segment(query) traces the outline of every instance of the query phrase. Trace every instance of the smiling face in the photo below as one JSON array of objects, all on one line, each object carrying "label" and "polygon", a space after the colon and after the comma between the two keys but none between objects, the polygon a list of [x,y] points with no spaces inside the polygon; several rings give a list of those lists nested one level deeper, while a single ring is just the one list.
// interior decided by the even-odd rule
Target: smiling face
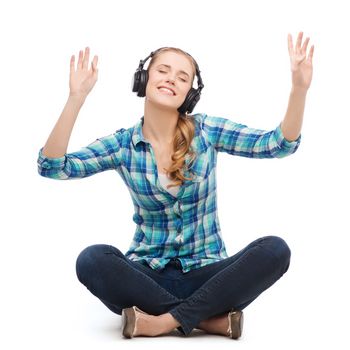
[{"label": "smiling face", "polygon": [[176,109],[183,103],[188,92],[192,86],[194,75],[194,69],[189,58],[182,54],[171,51],[166,51],[157,56],[150,66],[148,72],[148,82],[146,88],[146,98],[151,102]]}]

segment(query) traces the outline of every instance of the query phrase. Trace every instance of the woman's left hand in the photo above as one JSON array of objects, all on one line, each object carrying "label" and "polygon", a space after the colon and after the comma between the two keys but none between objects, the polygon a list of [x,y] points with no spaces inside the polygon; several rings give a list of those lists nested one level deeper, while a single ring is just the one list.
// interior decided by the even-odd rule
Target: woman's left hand
[{"label": "woman's left hand", "polygon": [[294,50],[293,45],[292,38],[291,34],[288,34],[288,48],[290,57],[292,77],[292,82],[293,88],[300,88],[306,90],[308,89],[311,83],[313,69],[312,64],[312,60],[314,49],[314,45],[311,46],[308,57],[306,59],[306,51],[308,43],[310,38],[308,36],[301,47],[303,32],[299,32],[295,48]]}]

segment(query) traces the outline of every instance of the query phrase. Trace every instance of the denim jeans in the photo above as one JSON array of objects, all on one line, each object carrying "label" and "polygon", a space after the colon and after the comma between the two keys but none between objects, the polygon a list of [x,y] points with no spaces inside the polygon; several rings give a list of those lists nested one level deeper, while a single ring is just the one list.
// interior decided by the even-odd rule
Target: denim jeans
[{"label": "denim jeans", "polygon": [[76,271],[79,281],[94,295],[113,312],[121,315],[123,309],[135,305],[145,312],[154,315],[160,315],[168,312],[181,324],[177,329],[186,336],[202,321],[217,315],[227,313],[232,309],[242,310],[263,292],[277,281],[289,268],[291,252],[286,242],[280,237],[271,235],[258,238],[232,256],[205,266],[183,273],[180,261],[174,258],[160,271],[154,270],[145,263],[130,260],[116,247],[105,244],[97,244],[86,247],[79,255],[76,262]]}]

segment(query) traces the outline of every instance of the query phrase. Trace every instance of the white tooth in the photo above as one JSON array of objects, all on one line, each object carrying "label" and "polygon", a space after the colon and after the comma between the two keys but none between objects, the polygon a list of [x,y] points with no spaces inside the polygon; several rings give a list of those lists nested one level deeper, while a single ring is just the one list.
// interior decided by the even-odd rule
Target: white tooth
[{"label": "white tooth", "polygon": [[168,91],[173,95],[175,94],[169,89],[161,87],[162,88],[158,88],[161,90]]}]

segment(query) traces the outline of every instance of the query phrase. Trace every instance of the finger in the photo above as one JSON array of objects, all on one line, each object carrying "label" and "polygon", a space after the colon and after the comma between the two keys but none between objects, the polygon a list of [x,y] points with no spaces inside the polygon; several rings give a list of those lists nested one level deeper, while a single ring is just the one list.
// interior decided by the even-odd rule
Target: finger
[{"label": "finger", "polygon": [[297,37],[296,49],[299,50],[301,49],[301,44],[303,33],[304,32],[299,32],[298,39]]},{"label": "finger", "polygon": [[70,74],[74,73],[75,71],[75,67],[74,65],[75,61],[75,57],[76,56],[72,55],[70,61]]},{"label": "finger", "polygon": [[98,56],[95,55],[93,61],[91,63],[91,67],[94,74],[97,73],[98,70],[97,67]]},{"label": "finger", "polygon": [[292,38],[291,34],[288,33],[288,47],[289,55],[292,56],[293,52],[293,45]]},{"label": "finger", "polygon": [[86,47],[85,50],[85,54],[83,62],[83,69],[88,69],[89,57],[90,51],[89,47]]},{"label": "finger", "polygon": [[307,46],[309,42],[310,38],[308,37],[306,38],[301,50],[304,55],[306,52]]},{"label": "finger", "polygon": [[99,56],[95,55],[93,61],[91,63],[93,70],[96,70],[97,68],[98,57]]},{"label": "finger", "polygon": [[96,77],[97,77],[98,73],[98,69],[97,68],[93,68],[93,63],[91,63],[92,71],[93,76]]},{"label": "finger", "polygon": [[311,61],[313,57],[314,49],[314,45],[312,45],[309,51],[308,60]]},{"label": "finger", "polygon": [[83,52],[81,49],[79,52],[79,57],[77,67],[77,69],[82,69],[82,62],[83,56]]}]

